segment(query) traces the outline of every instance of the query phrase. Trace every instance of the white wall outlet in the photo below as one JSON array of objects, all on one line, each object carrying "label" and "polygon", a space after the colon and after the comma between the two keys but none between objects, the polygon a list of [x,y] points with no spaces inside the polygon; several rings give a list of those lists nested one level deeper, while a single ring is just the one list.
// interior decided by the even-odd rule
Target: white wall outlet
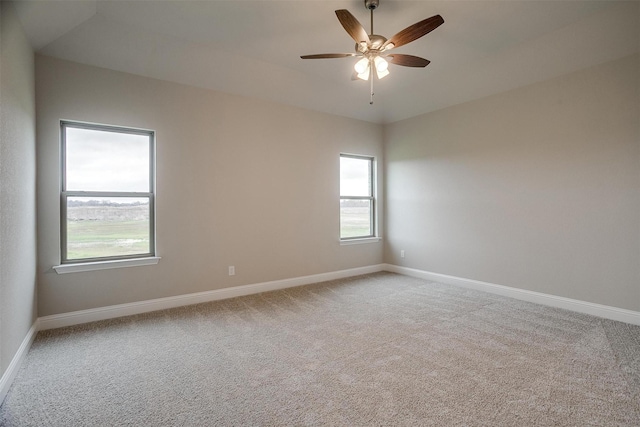
[{"label": "white wall outlet", "polygon": [[235,274],[235,267],[233,266],[229,266],[228,268],[228,272],[229,276],[234,276]]},{"label": "white wall outlet", "polygon": [[405,258],[405,250],[401,250],[400,253],[401,258]]}]

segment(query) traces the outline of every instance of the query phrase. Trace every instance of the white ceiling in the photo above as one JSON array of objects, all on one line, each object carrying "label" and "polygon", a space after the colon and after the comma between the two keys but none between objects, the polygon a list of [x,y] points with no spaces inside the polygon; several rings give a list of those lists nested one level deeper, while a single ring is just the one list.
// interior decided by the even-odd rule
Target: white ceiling
[{"label": "white ceiling", "polygon": [[391,75],[376,83],[375,105],[369,105],[369,83],[351,80],[354,58],[314,60],[299,59],[303,54],[353,52],[354,44],[335,16],[334,10],[347,9],[369,30],[369,13],[362,0],[326,1],[307,0],[161,1],[157,0],[117,1],[100,0],[62,1],[19,0],[15,3],[20,19],[35,50],[42,54],[82,63],[296,106],[379,123],[388,123],[564,74],[640,51],[640,1],[449,1],[413,1],[381,0],[379,9],[374,12],[375,33],[389,37],[413,23],[436,14],[441,14],[446,22],[430,34],[396,50],[432,60],[425,69],[390,66]]}]

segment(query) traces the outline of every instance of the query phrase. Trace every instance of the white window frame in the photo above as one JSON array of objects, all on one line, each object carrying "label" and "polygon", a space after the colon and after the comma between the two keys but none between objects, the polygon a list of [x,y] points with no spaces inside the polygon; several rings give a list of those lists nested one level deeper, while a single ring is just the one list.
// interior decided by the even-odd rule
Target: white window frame
[{"label": "white window frame", "polygon": [[[53,267],[59,273],[94,270],[142,265],[156,264],[159,259],[156,255],[155,198],[155,131],[140,129],[74,121],[60,120],[61,142],[61,162],[60,221],[61,265]],[[66,128],[74,128],[149,136],[149,192],[97,191],[66,191]],[[85,197],[132,197],[149,199],[149,252],[138,254],[76,259],[67,257],[67,198],[80,196]]]},{"label": "white window frame", "polygon": [[342,237],[339,229],[341,244],[352,244],[373,241],[379,241],[377,230],[377,207],[376,186],[377,178],[376,161],[375,157],[371,156],[357,154],[341,153],[340,158],[344,157],[364,160],[368,160],[370,163],[370,196],[352,196],[340,194],[340,201],[345,200],[369,200],[371,204],[370,217],[370,225],[371,234],[351,237]]}]

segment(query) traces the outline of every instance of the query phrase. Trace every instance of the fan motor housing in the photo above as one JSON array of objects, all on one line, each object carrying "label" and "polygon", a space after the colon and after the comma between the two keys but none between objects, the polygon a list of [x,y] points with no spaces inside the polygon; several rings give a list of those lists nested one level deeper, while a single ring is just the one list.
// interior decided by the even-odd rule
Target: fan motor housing
[{"label": "fan motor housing", "polygon": [[[372,50],[376,51],[380,49],[384,44],[387,40],[384,36],[373,34],[374,35],[369,35],[370,43],[370,47],[369,45],[368,50]],[[355,47],[356,52],[362,52],[362,50],[359,45],[356,42]]]}]

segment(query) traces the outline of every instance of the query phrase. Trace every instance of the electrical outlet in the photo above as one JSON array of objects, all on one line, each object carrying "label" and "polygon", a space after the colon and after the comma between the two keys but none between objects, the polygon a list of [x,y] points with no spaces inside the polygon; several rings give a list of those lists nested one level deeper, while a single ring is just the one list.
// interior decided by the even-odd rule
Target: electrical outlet
[{"label": "electrical outlet", "polygon": [[229,276],[234,276],[235,274],[235,267],[233,266],[229,266],[228,268],[228,272]]},{"label": "electrical outlet", "polygon": [[405,250],[401,250],[400,253],[401,258],[405,258]]}]

